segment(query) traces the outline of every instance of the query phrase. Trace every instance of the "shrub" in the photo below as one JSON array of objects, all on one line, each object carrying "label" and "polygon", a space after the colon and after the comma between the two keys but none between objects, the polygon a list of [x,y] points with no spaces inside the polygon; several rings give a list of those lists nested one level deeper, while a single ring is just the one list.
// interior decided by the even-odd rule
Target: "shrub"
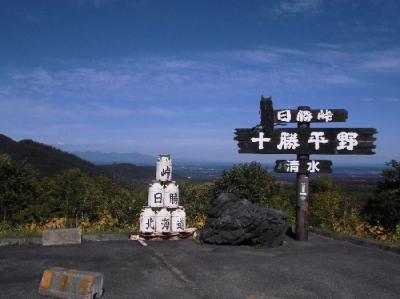
[{"label": "shrub", "polygon": [[186,181],[184,181],[179,184],[180,192],[180,205],[183,205],[185,208],[187,220],[187,227],[193,226],[194,227],[200,228],[204,225],[209,204],[212,197],[212,190],[210,184],[198,184]]},{"label": "shrub", "polygon": [[325,191],[321,192],[312,194],[310,202],[310,225],[327,229],[333,230],[336,222],[340,217],[340,207],[342,202],[342,198],[340,193],[336,191]]},{"label": "shrub", "polygon": [[364,215],[370,224],[375,225],[383,225],[387,230],[392,231],[396,230],[396,226],[400,223],[400,162],[392,160],[393,161],[387,163],[388,168],[382,172],[382,178],[378,183],[374,193],[367,201],[364,211]]},{"label": "shrub", "polygon": [[310,181],[310,190],[311,194],[329,191],[333,191],[340,192],[340,186],[335,183],[330,176],[320,176]]},{"label": "shrub", "polygon": [[0,155],[0,197],[1,219],[3,223],[8,222],[12,224],[15,224],[27,222],[35,222],[41,220],[37,212],[42,212],[45,207],[41,205],[44,195],[39,181],[37,178],[37,172],[29,165],[25,163],[20,163],[12,161],[8,155]]},{"label": "shrub", "polygon": [[268,171],[262,167],[260,163],[253,162],[249,163],[241,164],[223,172],[222,176],[215,181],[214,190],[214,195],[216,196],[226,192],[235,194],[242,198],[245,198],[255,203],[259,203],[268,206],[273,202],[275,197],[279,197],[280,191],[280,185],[276,182],[274,177],[268,173]]},{"label": "shrub", "polygon": [[233,193],[252,202],[257,203],[269,208],[274,208],[283,210],[288,213],[291,223],[294,223],[295,212],[294,208],[295,196],[293,188],[285,188],[275,180],[275,179],[260,163],[252,162],[239,165],[224,171],[221,177],[216,180],[215,183],[213,192],[215,197],[224,192]]}]

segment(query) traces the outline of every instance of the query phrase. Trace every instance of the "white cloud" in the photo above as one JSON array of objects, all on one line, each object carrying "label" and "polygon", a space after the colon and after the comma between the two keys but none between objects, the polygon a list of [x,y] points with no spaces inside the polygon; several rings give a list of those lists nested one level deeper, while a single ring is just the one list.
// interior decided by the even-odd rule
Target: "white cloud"
[{"label": "white cloud", "polygon": [[281,0],[278,8],[276,8],[275,13],[280,14],[278,15],[287,14],[285,15],[292,14],[319,14],[323,12],[323,1],[321,0]]},{"label": "white cloud", "polygon": [[[91,108],[92,112],[118,114],[130,114],[134,111],[126,111],[124,102],[135,102],[143,104],[143,107],[135,107],[138,112],[145,113],[144,109],[155,115],[161,115],[157,108],[148,108],[163,99],[178,104],[187,101],[201,101],[206,98],[208,102],[231,98],[243,97],[266,92],[274,95],[284,89],[299,92],[312,90],[326,90],[340,86],[361,86],[369,84],[364,76],[379,76],[384,71],[400,71],[400,55],[398,49],[368,52],[350,48],[329,47],[325,45],[299,49],[266,47],[264,48],[196,54],[183,54],[179,56],[159,57],[139,56],[105,62],[97,62],[57,71],[42,67],[31,69],[0,70],[1,79],[0,86],[0,97],[5,98],[28,99],[32,101],[36,99],[51,102],[93,103],[99,105]],[[179,114],[179,110],[172,113]]]},{"label": "white cloud", "polygon": [[361,66],[363,67],[370,70],[375,71],[399,71],[400,69],[400,51],[393,53],[384,53],[386,52],[381,53],[379,52],[372,56],[371,56],[369,60],[365,61],[365,63]]},{"label": "white cloud", "polygon": [[75,0],[78,7],[87,6],[94,7],[92,8],[98,9],[111,5],[119,1],[120,0]]},{"label": "white cloud", "polygon": [[[133,149],[146,151],[157,146],[157,141],[162,141],[164,148],[172,149],[177,143],[182,152],[189,152],[198,146],[200,155],[208,143],[226,149],[233,149],[232,131],[234,127],[253,125],[257,122],[254,117],[258,107],[255,98],[262,94],[271,95],[279,99],[281,105],[294,104],[281,98],[310,99],[309,95],[337,96],[337,91],[344,93],[350,88],[358,92],[383,83],[382,74],[387,71],[389,78],[400,71],[394,64],[383,63],[381,59],[397,59],[398,48],[369,51],[355,47],[324,44],[301,49],[270,47],[193,54],[187,53],[168,57],[152,56],[136,56],[108,61],[94,62],[55,71],[50,67],[41,67],[30,69],[12,69],[0,68],[0,111],[4,112],[0,124],[5,132],[16,138],[32,138],[54,144],[60,141],[66,144],[95,144],[104,150]],[[381,99],[373,92],[368,99],[364,92],[365,101],[395,103],[399,101],[397,95],[391,96],[389,91]],[[126,140],[142,140],[148,138],[145,142],[134,143]],[[252,115],[251,120],[245,115]]]},{"label": "white cloud", "polygon": [[384,102],[389,103],[398,103],[400,102],[400,98],[396,97],[366,97],[368,98],[364,98],[363,101],[369,103],[380,103]]}]

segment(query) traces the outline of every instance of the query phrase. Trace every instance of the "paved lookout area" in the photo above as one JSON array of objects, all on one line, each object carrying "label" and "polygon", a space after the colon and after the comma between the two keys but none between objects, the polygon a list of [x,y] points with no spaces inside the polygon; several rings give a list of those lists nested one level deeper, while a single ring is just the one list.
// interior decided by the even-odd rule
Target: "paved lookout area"
[{"label": "paved lookout area", "polygon": [[296,298],[400,298],[400,255],[325,238],[312,234],[309,242],[296,242],[290,239],[281,247],[272,249],[242,246],[238,247],[207,245],[190,240],[172,241],[150,241],[148,248],[135,241],[86,242],[81,245],[73,245],[57,247],[44,247],[37,245],[15,246],[0,247],[0,298],[42,298],[37,292],[43,270],[49,267],[58,266],[83,270],[103,272],[104,276],[105,298]]}]

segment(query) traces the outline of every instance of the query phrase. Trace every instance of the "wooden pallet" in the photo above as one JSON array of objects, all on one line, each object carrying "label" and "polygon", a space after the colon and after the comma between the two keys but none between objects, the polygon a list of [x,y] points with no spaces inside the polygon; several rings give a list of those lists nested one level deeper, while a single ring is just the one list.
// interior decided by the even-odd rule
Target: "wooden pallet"
[{"label": "wooden pallet", "polygon": [[182,232],[170,233],[172,232],[164,233],[147,233],[131,234],[130,236],[130,240],[171,240],[190,239],[194,239],[196,234],[197,229],[195,228],[189,228]]}]

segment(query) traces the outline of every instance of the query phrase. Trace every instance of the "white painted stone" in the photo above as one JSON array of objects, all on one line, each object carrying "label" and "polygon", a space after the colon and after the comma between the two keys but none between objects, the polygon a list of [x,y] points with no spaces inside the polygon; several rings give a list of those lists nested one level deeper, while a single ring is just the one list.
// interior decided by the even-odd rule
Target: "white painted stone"
[{"label": "white painted stone", "polygon": [[156,182],[152,184],[150,184],[150,185],[148,193],[148,206],[151,207],[156,207],[156,208],[165,206],[164,205],[164,200],[165,192],[164,188],[160,183]]},{"label": "white painted stone", "polygon": [[174,232],[181,232],[185,231],[186,225],[186,215],[185,211],[183,207],[179,207],[171,213],[171,231]]},{"label": "white painted stone", "polygon": [[156,180],[164,182],[173,180],[172,179],[172,161],[170,157],[170,155],[160,155],[160,156],[157,161],[156,166]]},{"label": "white painted stone", "polygon": [[179,205],[179,187],[175,182],[171,182],[166,186],[165,191],[164,203],[165,207],[170,208],[177,208]]},{"label": "white painted stone", "polygon": [[169,211],[165,208],[162,208],[161,210],[156,213],[156,232],[159,233],[163,233],[170,232],[171,230],[171,215]]},{"label": "white painted stone", "polygon": [[150,208],[143,208],[141,213],[140,216],[140,232],[143,233],[151,233],[155,232],[155,212]]}]

